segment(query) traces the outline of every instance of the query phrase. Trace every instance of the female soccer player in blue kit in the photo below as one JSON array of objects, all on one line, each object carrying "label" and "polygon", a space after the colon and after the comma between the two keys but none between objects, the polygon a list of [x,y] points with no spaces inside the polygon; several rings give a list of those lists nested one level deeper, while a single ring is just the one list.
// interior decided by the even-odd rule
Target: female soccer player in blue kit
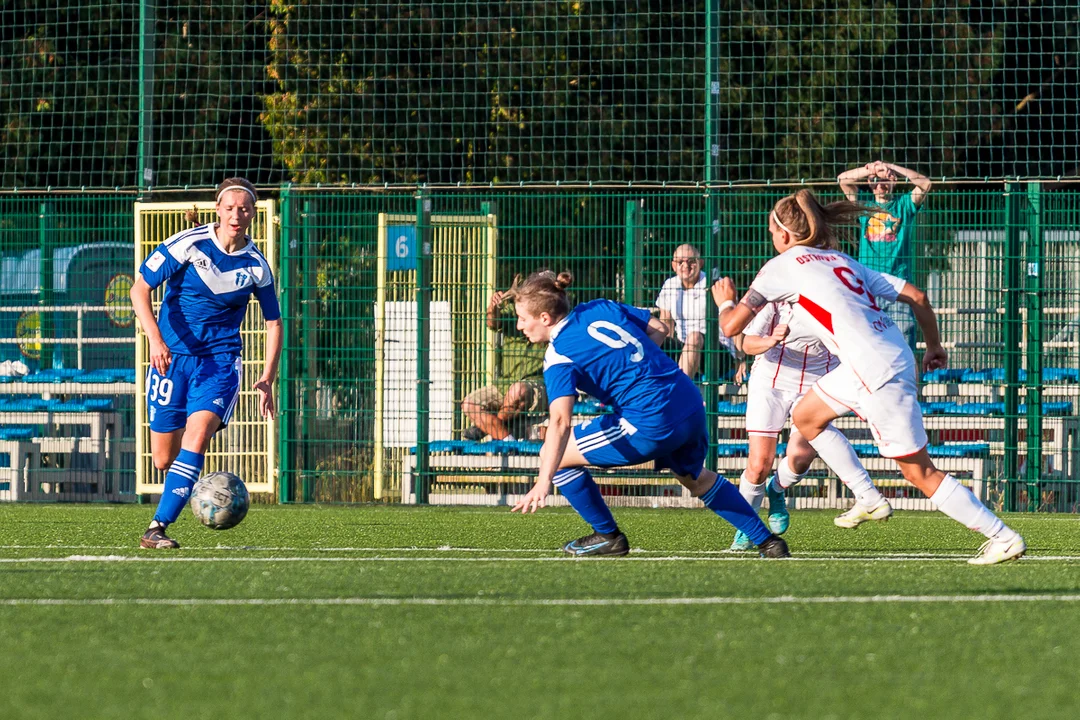
[{"label": "female soccer player in blue kit", "polygon": [[[282,344],[282,324],[269,263],[246,234],[255,216],[256,188],[244,178],[228,178],[218,187],[216,198],[217,222],[182,231],[168,238],[143,262],[130,294],[136,315],[149,340],[150,364],[146,385],[154,466],[168,473],[157,510],[140,543],[143,548],[159,549],[178,548],[180,544],[166,535],[166,528],[177,519],[203,467],[205,453],[214,434],[227,425],[238,400],[242,370],[240,327],[252,294],[258,301],[267,324],[266,359],[262,375],[253,387],[261,393],[260,409],[264,417],[273,417],[275,406],[271,388],[277,372]],[[150,294],[164,282],[167,286],[159,317],[154,316]]]},{"label": "female soccer player in blue kit", "polygon": [[[680,482],[707,506],[748,536],[765,557],[789,557],[786,542],[771,532],[730,482],[703,466],[709,442],[703,400],[696,386],[659,347],[667,332],[665,325],[644,310],[605,300],[595,300],[570,309],[565,290],[573,280],[571,273],[539,272],[508,293],[514,298],[519,328],[532,343],[549,342],[544,364],[544,375],[550,406],[550,419],[536,484],[511,510],[529,514],[544,506],[554,484],[595,532],[565,544],[564,552],[581,557],[626,555],[630,548],[626,537],[619,529],[586,466],[612,467],[632,465],[654,460],[660,468],[670,468]],[[601,416],[572,428],[571,416],[578,389],[613,407],[615,413]]]}]

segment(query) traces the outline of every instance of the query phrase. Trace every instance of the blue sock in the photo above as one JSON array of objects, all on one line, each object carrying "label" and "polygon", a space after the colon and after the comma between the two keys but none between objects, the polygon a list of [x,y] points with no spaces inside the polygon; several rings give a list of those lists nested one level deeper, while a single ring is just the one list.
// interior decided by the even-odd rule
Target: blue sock
[{"label": "blue sock", "polygon": [[741,495],[736,487],[724,478],[718,475],[715,484],[701,498],[705,505],[746,535],[755,545],[759,545],[770,536],[771,532],[751,506]]},{"label": "blue sock", "polygon": [[170,467],[165,479],[165,485],[153,520],[166,526],[176,521],[188,499],[191,490],[200,475],[204,462],[204,455],[182,449]]},{"label": "blue sock", "polygon": [[617,531],[618,527],[611,512],[602,497],[599,488],[587,470],[583,468],[565,468],[556,472],[553,479],[554,484],[584,520],[591,525],[596,532],[613,533]]}]

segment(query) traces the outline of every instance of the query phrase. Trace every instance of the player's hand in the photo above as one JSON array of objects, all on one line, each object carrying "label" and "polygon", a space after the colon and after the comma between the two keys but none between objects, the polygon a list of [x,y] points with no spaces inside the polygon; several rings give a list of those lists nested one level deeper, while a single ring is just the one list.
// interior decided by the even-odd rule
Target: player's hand
[{"label": "player's hand", "polygon": [[506,294],[501,291],[495,291],[492,295],[489,301],[489,312],[493,311],[500,306]]},{"label": "player's hand", "polygon": [[742,385],[747,379],[749,374],[747,368],[747,362],[744,360],[738,364],[734,378],[736,384]]},{"label": "player's hand", "polygon": [[550,482],[537,481],[533,488],[511,508],[511,512],[531,513],[535,513],[537,509],[546,507],[546,500],[550,492]]},{"label": "player's hand", "polygon": [[923,357],[923,363],[924,371],[928,371],[948,367],[948,356],[947,352],[942,346],[938,346],[927,349]]},{"label": "player's hand", "polygon": [[729,277],[723,277],[715,282],[712,287],[711,291],[714,301],[718,305],[729,301],[737,304],[736,290],[733,280]]},{"label": "player's hand", "polygon": [[160,375],[165,376],[171,363],[171,352],[162,340],[150,340],[150,364]]},{"label": "player's hand", "polygon": [[272,387],[271,383],[264,379],[261,379],[253,385],[253,389],[259,391],[261,395],[259,406],[262,417],[274,419],[276,410]]},{"label": "player's hand", "polygon": [[774,346],[784,341],[789,332],[789,326],[786,324],[778,324],[769,337],[774,342]]}]

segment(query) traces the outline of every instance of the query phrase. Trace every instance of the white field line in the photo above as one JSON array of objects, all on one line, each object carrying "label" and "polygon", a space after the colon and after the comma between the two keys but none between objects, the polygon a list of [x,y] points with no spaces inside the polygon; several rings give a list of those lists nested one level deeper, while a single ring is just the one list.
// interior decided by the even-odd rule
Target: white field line
[{"label": "white field line", "polygon": [[[64,557],[40,557],[0,558],[0,564],[129,563],[405,563],[409,562],[500,563],[561,562],[598,562],[593,558],[578,558],[563,556],[519,557],[470,557],[406,556],[400,557],[382,556],[348,557],[321,556],[251,557],[238,556],[224,557],[190,557],[179,555],[71,555]],[[783,562],[948,562],[956,563],[966,561],[970,555],[886,555],[864,557],[834,556],[785,558]],[[609,562],[629,563],[638,562],[764,562],[761,558],[748,554],[705,557],[675,555],[648,557],[627,557],[607,560]],[[1027,556],[1022,562],[1039,561],[1080,561],[1080,556],[1058,556]]]},{"label": "white field line", "polygon": [[909,595],[832,596],[714,597],[591,598],[575,599],[557,598],[541,599],[455,598],[381,598],[367,597],[321,598],[105,598],[69,599],[55,598],[30,598],[0,599],[0,606],[389,606],[471,606],[488,607],[497,606],[520,607],[555,606],[683,606],[706,605],[781,605],[929,603],[1019,603],[1048,602],[1069,603],[1080,602],[1080,594],[995,595],[981,594],[977,595]]},{"label": "white field line", "polygon": [[[494,555],[477,558],[434,557],[396,558],[381,556],[374,558],[281,557],[277,558],[190,558],[171,554],[167,556],[149,556],[143,551],[130,545],[118,546],[92,545],[0,545],[0,550],[48,550],[61,549],[84,550],[124,550],[143,554],[131,556],[73,556],[79,559],[115,558],[150,560],[193,560],[198,559],[232,561],[302,560],[319,561],[358,560],[403,560],[446,561],[451,560],[476,561],[511,560],[521,561],[544,560],[575,560],[553,549],[508,549],[443,546],[435,547],[322,547],[238,546],[188,547],[180,552],[215,552],[220,551],[243,552],[345,553],[490,553]],[[841,551],[796,551],[796,560],[847,561],[940,560],[967,559],[975,554],[974,547],[970,553],[939,553],[917,552],[881,553],[870,555],[845,554]],[[651,550],[635,548],[631,550],[631,560],[653,561],[658,560],[759,560],[758,556],[750,552],[735,552],[728,550]],[[1075,555],[1027,555],[1024,559],[1043,560],[1080,560],[1079,553]],[[0,562],[21,561],[57,561],[65,558],[0,558]],[[501,554],[520,555],[535,555],[539,557],[500,557]]]}]

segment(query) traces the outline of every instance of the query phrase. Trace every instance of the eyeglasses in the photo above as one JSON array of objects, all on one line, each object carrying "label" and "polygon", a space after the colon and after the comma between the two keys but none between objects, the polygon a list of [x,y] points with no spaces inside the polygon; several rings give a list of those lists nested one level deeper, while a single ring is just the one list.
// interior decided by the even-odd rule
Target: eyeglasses
[{"label": "eyeglasses", "polygon": [[673,261],[676,266],[686,266],[688,267],[696,265],[698,263],[698,259],[676,259]]}]

